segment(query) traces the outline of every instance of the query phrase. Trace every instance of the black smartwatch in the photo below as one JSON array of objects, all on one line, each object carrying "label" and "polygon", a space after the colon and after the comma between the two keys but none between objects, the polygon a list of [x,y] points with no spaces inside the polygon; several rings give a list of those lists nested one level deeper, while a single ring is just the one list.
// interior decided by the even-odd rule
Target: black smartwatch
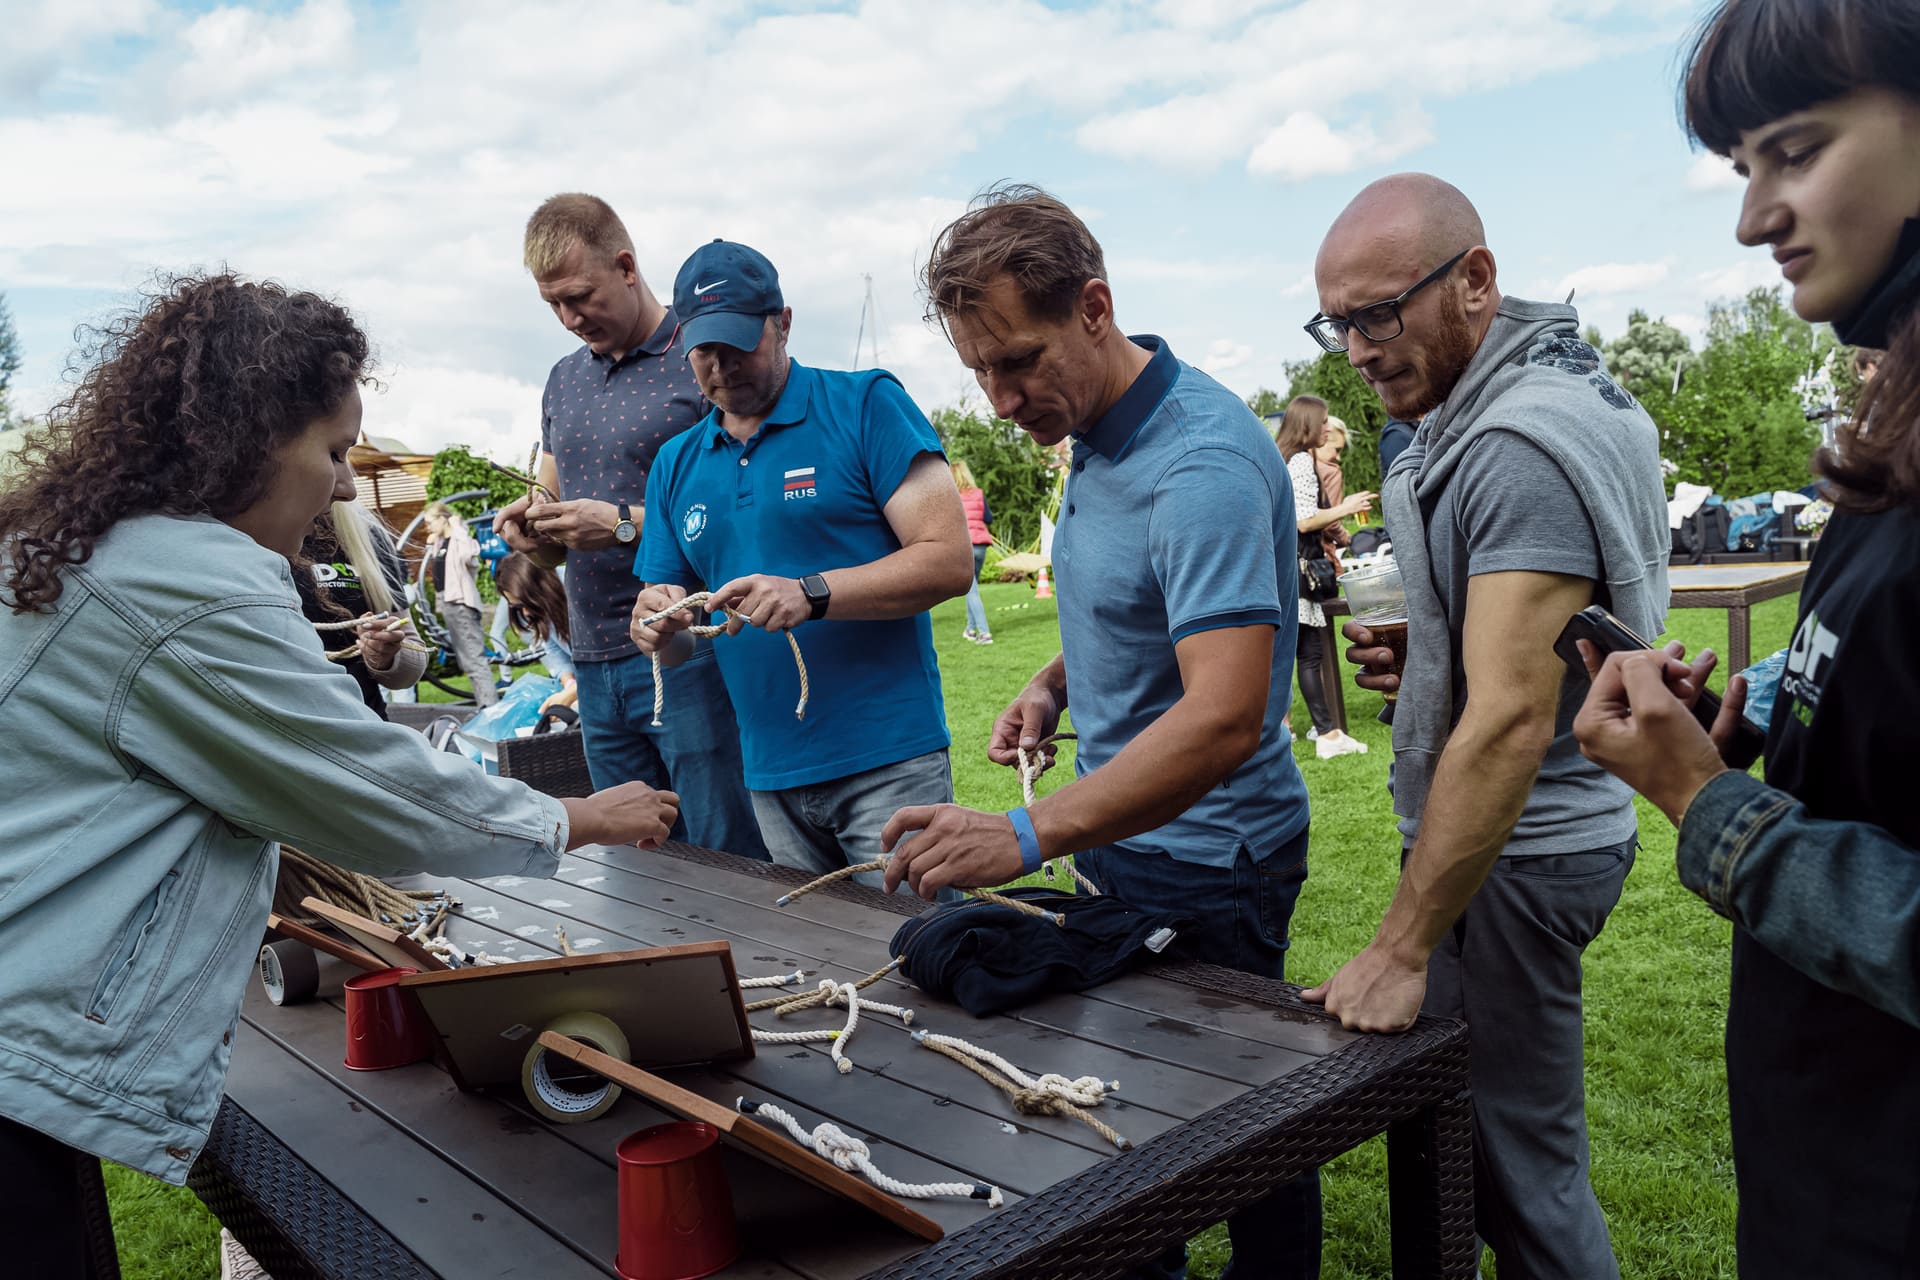
[{"label": "black smartwatch", "polygon": [[618,517],[613,533],[616,543],[624,545],[633,543],[637,538],[638,529],[632,519],[629,504],[624,501],[617,503],[617,513]]},{"label": "black smartwatch", "polygon": [[800,586],[810,605],[809,620],[819,620],[825,615],[829,605],[831,593],[829,586],[821,574],[816,573],[804,576],[799,579]]}]

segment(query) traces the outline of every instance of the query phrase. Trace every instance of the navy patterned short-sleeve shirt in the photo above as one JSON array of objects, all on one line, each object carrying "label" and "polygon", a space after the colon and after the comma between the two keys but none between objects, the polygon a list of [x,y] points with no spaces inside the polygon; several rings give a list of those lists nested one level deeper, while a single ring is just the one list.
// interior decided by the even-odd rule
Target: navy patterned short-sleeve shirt
[{"label": "navy patterned short-sleeve shirt", "polygon": [[[543,395],[542,449],[556,459],[560,498],[628,502],[646,537],[642,511],[648,476],[661,444],[698,423],[712,407],[702,395],[678,339],[678,318],[670,308],[651,337],[617,361],[596,355],[585,345],[553,366]],[[632,573],[636,549],[617,545],[596,552],[569,551],[565,579],[575,661],[607,661],[635,653],[629,634],[629,618],[640,584]]]}]

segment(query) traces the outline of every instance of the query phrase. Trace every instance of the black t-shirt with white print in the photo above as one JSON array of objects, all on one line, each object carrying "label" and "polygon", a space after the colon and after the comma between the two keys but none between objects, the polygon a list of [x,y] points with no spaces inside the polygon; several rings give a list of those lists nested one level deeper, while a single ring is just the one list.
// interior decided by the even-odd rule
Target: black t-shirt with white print
[{"label": "black t-shirt with white print", "polygon": [[[304,573],[295,573],[304,615],[311,622],[330,622],[357,617],[371,609],[355,568],[339,548],[317,546],[311,539],[306,552],[312,558]],[[370,531],[370,539],[397,607],[405,607],[406,567],[389,538],[376,531]],[[356,656],[340,664],[359,682],[364,702],[382,718],[387,718],[385,695],[362,659]],[[351,630],[320,632],[325,650],[343,649],[353,642]]]},{"label": "black t-shirt with white print", "polygon": [[[1920,1029],[1811,979],[1736,927],[1726,1048],[1744,1238],[1753,1230],[1767,1237],[1766,1249],[1742,1249],[1742,1276],[1920,1276]],[[1766,781],[1803,802],[1812,817],[1870,823],[1920,851],[1920,804],[1915,803],[1915,748],[1920,738],[1920,503],[1870,516],[1836,516],[1823,535],[1801,595],[1800,615],[1775,703],[1766,748]],[[1808,1214],[1807,1188],[1817,1181],[1824,1213]],[[1795,857],[1822,858],[1826,852],[1810,841]]]}]

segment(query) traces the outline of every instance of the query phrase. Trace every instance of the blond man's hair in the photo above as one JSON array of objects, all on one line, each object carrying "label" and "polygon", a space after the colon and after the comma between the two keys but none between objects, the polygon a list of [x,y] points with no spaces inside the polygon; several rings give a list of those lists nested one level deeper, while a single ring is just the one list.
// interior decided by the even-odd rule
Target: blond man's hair
[{"label": "blond man's hair", "polygon": [[549,198],[539,206],[527,223],[524,242],[524,264],[536,278],[553,274],[575,246],[583,246],[596,261],[610,263],[623,251],[633,253],[632,238],[611,206],[598,197],[582,193],[562,193]]}]

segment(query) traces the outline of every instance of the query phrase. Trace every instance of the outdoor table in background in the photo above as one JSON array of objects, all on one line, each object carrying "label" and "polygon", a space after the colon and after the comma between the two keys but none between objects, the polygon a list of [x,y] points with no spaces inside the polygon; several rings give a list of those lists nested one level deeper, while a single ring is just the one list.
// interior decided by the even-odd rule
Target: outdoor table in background
[{"label": "outdoor table in background", "polygon": [[[1157,963],[1085,994],[1050,996],[1007,1015],[978,1020],[892,976],[866,994],[916,1009],[916,1027],[964,1037],[1031,1071],[1118,1078],[1122,1090],[1095,1112],[1137,1145],[1121,1153],[1071,1119],[1021,1116],[987,1082],[914,1042],[898,1021],[868,1013],[847,1050],[856,1071],[838,1076],[825,1045],[762,1045],[755,1059],[665,1073],[682,1086],[730,1107],[738,1096],[779,1102],[809,1128],[828,1118],[872,1147],[875,1164],[902,1181],[990,1181],[1008,1196],[1000,1210],[956,1198],[910,1202],[950,1233],[928,1246],[843,1201],[729,1151],[727,1157],[746,1253],[721,1275],[736,1280],[974,1277],[1110,1277],[1261,1197],[1266,1190],[1382,1132],[1388,1132],[1395,1276],[1469,1277],[1475,1272],[1466,1045],[1462,1023],[1424,1018],[1402,1036],[1358,1035],[1298,999],[1297,988],[1214,966]],[[227,1100],[190,1184],[278,1280],[306,1277],[597,1280],[612,1275],[616,1232],[614,1148],[620,1137],[669,1117],[630,1094],[592,1123],[548,1126],[517,1096],[463,1094],[430,1062],[374,1073],[345,1070],[338,982],[348,971],[325,958],[320,1002],[275,1008],[253,984],[236,1037]],[[551,953],[560,926],[582,953],[724,938],[743,977],[794,971],[854,980],[887,962],[887,940],[919,901],[840,884],[778,909],[773,900],[804,875],[682,845],[656,851],[590,846],[565,857],[557,880],[436,881],[463,901],[449,934],[465,947],[532,957]],[[838,1026],[843,1014],[812,1010],[779,1025]]]},{"label": "outdoor table in background", "polygon": [[[1728,611],[1729,640],[1721,673],[1728,676],[1751,666],[1750,613],[1752,605],[1799,591],[1811,565],[1805,562],[1775,562],[1734,565],[1670,566],[1671,609],[1720,608]],[[1356,669],[1344,661],[1346,642],[1334,617],[1350,615],[1344,596],[1321,604],[1330,622],[1321,635],[1325,653],[1323,669],[1339,673],[1339,678],[1327,681],[1332,715],[1342,732],[1348,727],[1343,688]]]}]

